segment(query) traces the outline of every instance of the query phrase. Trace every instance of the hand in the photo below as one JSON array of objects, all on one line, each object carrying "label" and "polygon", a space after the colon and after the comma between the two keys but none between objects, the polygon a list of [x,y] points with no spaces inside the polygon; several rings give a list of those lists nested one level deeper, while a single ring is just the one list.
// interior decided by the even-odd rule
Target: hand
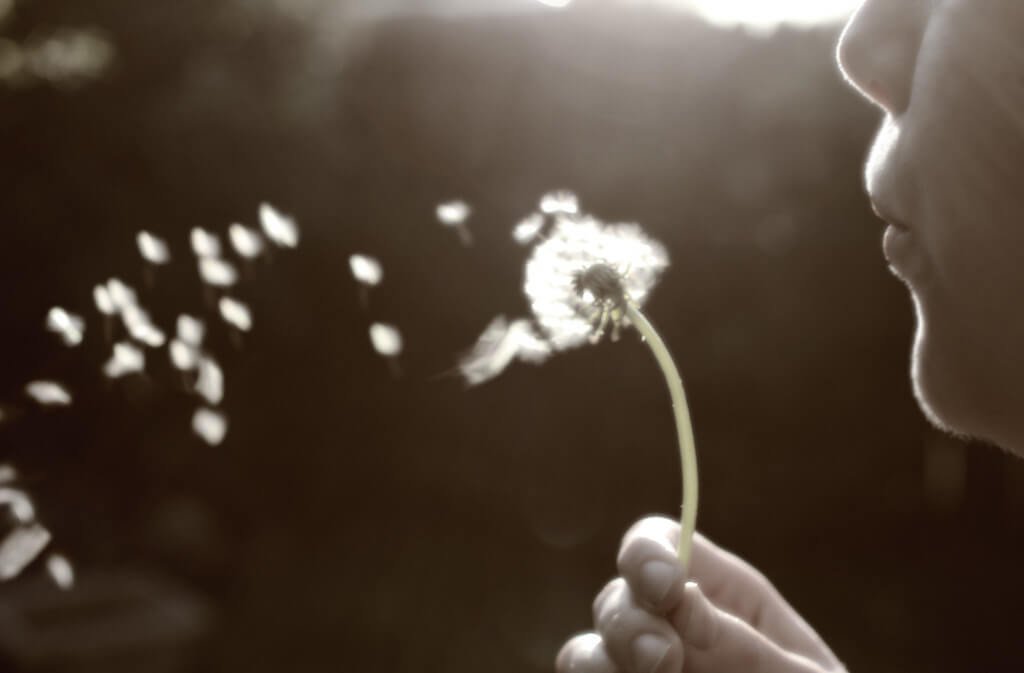
[{"label": "hand", "polygon": [[562,647],[555,662],[558,673],[787,673],[839,673],[846,670],[812,628],[791,607],[764,576],[740,558],[720,548],[699,534],[695,534],[689,579],[685,577],[676,553],[680,530],[677,522],[661,517],[650,517],[637,522],[624,536],[618,557],[619,577],[607,584],[594,601],[593,612],[596,631],[575,636]]}]

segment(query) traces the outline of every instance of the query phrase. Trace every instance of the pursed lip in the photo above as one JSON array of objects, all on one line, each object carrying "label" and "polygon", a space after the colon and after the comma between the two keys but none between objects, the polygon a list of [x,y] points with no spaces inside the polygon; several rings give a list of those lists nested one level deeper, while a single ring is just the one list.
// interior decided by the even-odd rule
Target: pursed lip
[{"label": "pursed lip", "polygon": [[892,272],[898,277],[906,282],[920,278],[923,271],[923,260],[915,236],[914,229],[907,224],[905,219],[898,216],[884,206],[872,200],[872,207],[877,216],[888,224],[884,234],[882,244],[883,252]]}]

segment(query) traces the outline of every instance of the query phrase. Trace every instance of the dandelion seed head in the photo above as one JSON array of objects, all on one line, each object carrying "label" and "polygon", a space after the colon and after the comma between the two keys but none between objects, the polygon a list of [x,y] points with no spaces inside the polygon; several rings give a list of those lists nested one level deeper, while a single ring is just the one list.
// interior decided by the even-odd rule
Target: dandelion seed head
[{"label": "dandelion seed head", "polygon": [[0,581],[9,580],[17,576],[30,563],[37,557],[51,540],[51,533],[39,523],[33,523],[15,528],[0,544]]},{"label": "dandelion seed head", "polygon": [[82,317],[68,312],[63,308],[54,306],[48,313],[46,320],[46,329],[59,335],[66,346],[78,346],[84,338],[85,323]]},{"label": "dandelion seed head", "polygon": [[204,282],[215,287],[227,287],[232,286],[237,282],[238,276],[236,269],[231,263],[216,257],[200,257],[198,261],[199,271],[201,277]]},{"label": "dandelion seed head", "polygon": [[224,378],[222,369],[213,359],[207,356],[199,358],[198,367],[198,377],[195,386],[195,391],[213,405],[217,405],[222,401],[224,394]]},{"label": "dandelion seed head", "polygon": [[94,303],[98,311],[104,315],[113,315],[118,311],[107,285],[102,284],[94,286],[93,295]]},{"label": "dandelion seed head", "polygon": [[195,255],[199,257],[219,257],[221,253],[221,245],[219,237],[215,234],[207,231],[200,227],[193,227],[190,232],[190,244]]},{"label": "dandelion seed head", "polygon": [[67,590],[72,588],[75,581],[74,570],[69,560],[61,554],[53,553],[48,556],[46,563],[47,572],[55,584],[62,589]]},{"label": "dandelion seed head", "polygon": [[172,339],[169,344],[169,351],[171,362],[176,369],[183,371],[188,371],[196,368],[198,364],[199,354],[196,348],[181,340],[177,339]]},{"label": "dandelion seed head", "polygon": [[293,218],[286,216],[269,204],[263,202],[259,207],[259,217],[262,228],[268,239],[279,247],[293,248],[297,246],[299,237],[298,228]]},{"label": "dandelion seed head", "polygon": [[184,343],[194,347],[199,347],[202,343],[204,337],[205,327],[203,321],[188,314],[180,314],[177,319],[176,328],[177,338]]},{"label": "dandelion seed head", "polygon": [[579,206],[578,197],[572,192],[565,190],[558,190],[543,195],[539,203],[539,207],[542,213],[554,215],[560,214],[567,215],[575,215],[579,213]]},{"label": "dandelion seed head", "polygon": [[[572,217],[560,216],[546,240],[535,246],[526,266],[524,289],[530,301],[535,317],[556,349],[570,348],[588,340],[592,331],[593,304],[607,299],[601,292],[611,291],[609,273],[617,274],[624,297],[639,307],[643,304],[661,272],[667,267],[668,257],[663,245],[646,236],[636,224],[605,224],[591,217]],[[604,280],[599,285],[580,284],[579,279],[589,272],[587,280]],[[595,276],[594,268],[602,269]]]},{"label": "dandelion seed head", "polygon": [[26,394],[32,398],[38,403],[45,406],[66,406],[71,404],[72,400],[70,392],[61,384],[55,381],[47,380],[36,380],[28,383],[25,388]]},{"label": "dandelion seed head", "polygon": [[368,286],[376,286],[382,281],[382,268],[378,260],[370,256],[361,254],[352,254],[349,259],[349,263],[352,274],[357,281]]},{"label": "dandelion seed head", "polygon": [[249,228],[239,223],[235,223],[229,226],[229,238],[232,245],[238,255],[247,259],[252,259],[257,257],[262,253],[264,246],[264,241],[257,231]]},{"label": "dandelion seed head", "polygon": [[145,354],[141,348],[128,341],[114,343],[112,357],[104,364],[103,373],[109,378],[118,378],[130,374],[143,372],[145,365]]},{"label": "dandelion seed head", "polygon": [[142,257],[148,262],[157,265],[167,264],[170,260],[170,252],[167,243],[162,239],[147,231],[143,230],[138,232],[136,240],[139,251]]},{"label": "dandelion seed head", "polygon": [[523,319],[514,320],[510,323],[504,316],[498,316],[488,325],[471,350],[460,358],[459,369],[468,384],[477,385],[497,376],[512,362],[517,359],[533,363],[541,363],[552,354],[552,348],[546,341],[539,337],[530,321]]},{"label": "dandelion seed head", "polygon": [[456,200],[439,204],[436,208],[436,217],[441,224],[447,226],[458,226],[463,224],[468,218],[471,213],[471,207],[465,202],[460,200]]},{"label": "dandelion seed head", "polygon": [[223,440],[227,431],[227,417],[222,412],[212,409],[201,407],[195,411],[192,420],[192,425],[193,431],[211,446],[219,445]]},{"label": "dandelion seed head", "polygon": [[220,313],[225,322],[242,331],[249,331],[252,326],[252,316],[249,307],[244,303],[234,298],[225,296],[220,298],[218,305]]},{"label": "dandelion seed head", "polygon": [[516,242],[522,245],[526,245],[533,242],[540,233],[545,222],[544,216],[540,213],[535,213],[520,221],[513,230],[513,237]]},{"label": "dandelion seed head", "polygon": [[374,349],[381,355],[385,357],[394,357],[401,353],[403,346],[403,341],[400,333],[397,328],[391,325],[380,323],[373,323],[369,329],[370,339]]}]

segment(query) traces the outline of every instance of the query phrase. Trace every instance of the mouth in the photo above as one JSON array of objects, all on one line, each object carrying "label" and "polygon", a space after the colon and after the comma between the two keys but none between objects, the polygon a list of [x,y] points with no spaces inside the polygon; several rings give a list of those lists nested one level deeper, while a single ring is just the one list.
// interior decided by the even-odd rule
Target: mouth
[{"label": "mouth", "polygon": [[923,271],[923,260],[914,239],[914,230],[902,219],[875,202],[872,202],[872,207],[876,215],[888,224],[883,237],[882,246],[884,255],[890,269],[897,277],[906,282],[920,277]]}]

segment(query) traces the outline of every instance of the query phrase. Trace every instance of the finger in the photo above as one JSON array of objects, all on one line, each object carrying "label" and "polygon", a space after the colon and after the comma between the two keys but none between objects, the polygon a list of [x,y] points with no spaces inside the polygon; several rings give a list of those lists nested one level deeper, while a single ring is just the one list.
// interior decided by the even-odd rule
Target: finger
[{"label": "finger", "polygon": [[755,629],[747,622],[715,606],[703,593],[696,583],[687,582],[684,589],[684,597],[680,605],[670,616],[673,625],[681,637],[686,651],[687,673],[711,673],[719,671],[743,671],[747,673],[823,673],[829,669],[802,655],[786,650]]},{"label": "finger", "polygon": [[626,582],[621,578],[610,583],[600,595],[594,607],[596,629],[601,638],[607,653],[619,669],[627,673],[665,673],[681,671],[683,662],[683,648],[679,638],[672,626],[664,617],[656,616],[636,603]]},{"label": "finger", "polygon": [[619,572],[629,585],[637,601],[657,614],[664,614],[681,600],[683,593],[684,569],[679,561],[676,549],[679,533],[679,524],[665,517],[653,516],[639,520],[626,533],[621,544],[617,560]]},{"label": "finger", "polygon": [[[718,607],[744,620],[786,649],[791,649],[828,665],[838,664],[838,660],[815,632],[786,601],[761,573],[737,556],[716,545],[697,532],[694,536],[689,578],[700,584],[704,594]],[[648,517],[636,523],[624,537],[618,559],[619,570],[640,602],[658,614],[664,614],[678,605],[683,595],[683,570],[677,556],[680,528],[678,523],[665,517]]]},{"label": "finger", "polygon": [[591,632],[577,635],[565,643],[556,657],[556,673],[618,673],[606,651],[600,636],[595,633]]}]

